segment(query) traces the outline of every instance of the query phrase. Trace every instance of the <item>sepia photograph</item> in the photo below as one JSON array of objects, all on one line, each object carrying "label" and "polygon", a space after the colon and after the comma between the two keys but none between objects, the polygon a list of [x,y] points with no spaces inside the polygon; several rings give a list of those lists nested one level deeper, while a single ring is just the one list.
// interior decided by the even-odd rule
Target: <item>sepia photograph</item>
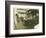
[{"label": "sepia photograph", "polygon": [[15,8],[13,8],[13,11],[14,15],[13,13],[14,17],[13,15],[14,23],[14,30],[17,29],[34,29],[34,28],[38,23],[39,25],[39,9],[28,9],[20,8],[16,8],[16,11]]}]

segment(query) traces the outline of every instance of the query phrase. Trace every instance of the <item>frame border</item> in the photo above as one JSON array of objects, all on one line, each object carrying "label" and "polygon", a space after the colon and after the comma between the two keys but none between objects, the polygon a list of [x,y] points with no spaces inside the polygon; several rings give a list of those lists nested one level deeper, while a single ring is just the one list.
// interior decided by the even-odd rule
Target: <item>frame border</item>
[{"label": "frame border", "polygon": [[[20,1],[22,2],[18,1],[5,1],[5,37],[18,37],[22,36],[20,37],[25,36],[34,36],[41,35],[45,35],[45,3],[37,2],[24,2]],[[9,29],[10,31],[9,27],[10,29],[9,25],[10,13],[9,14],[10,9],[9,11],[9,5],[11,4],[15,4],[16,3],[27,4],[31,5],[29,4],[38,5],[42,5],[43,10],[42,8],[43,18],[43,23],[42,21],[43,25],[43,29],[42,27],[43,31],[42,32],[44,33],[38,33],[30,34],[32,33],[28,34],[19,34],[9,35]]]}]

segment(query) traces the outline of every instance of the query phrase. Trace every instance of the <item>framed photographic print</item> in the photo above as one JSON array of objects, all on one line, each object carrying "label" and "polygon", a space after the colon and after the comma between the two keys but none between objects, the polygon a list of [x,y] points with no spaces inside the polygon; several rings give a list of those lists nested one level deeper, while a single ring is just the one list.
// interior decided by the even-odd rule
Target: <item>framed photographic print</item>
[{"label": "framed photographic print", "polygon": [[29,36],[40,35],[44,35],[45,33],[45,4],[44,3],[36,2],[27,2],[13,1],[5,1],[5,19],[6,29],[5,27],[6,31],[6,37],[10,37],[23,36]]}]

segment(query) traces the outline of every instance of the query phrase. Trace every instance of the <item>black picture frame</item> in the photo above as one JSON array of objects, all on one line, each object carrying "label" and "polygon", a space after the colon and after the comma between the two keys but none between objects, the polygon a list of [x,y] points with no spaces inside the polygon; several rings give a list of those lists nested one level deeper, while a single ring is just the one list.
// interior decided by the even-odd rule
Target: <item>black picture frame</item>
[{"label": "black picture frame", "polygon": [[[45,3],[37,2],[26,2],[14,1],[5,1],[5,36],[8,37],[16,37],[20,36],[18,37],[23,36],[34,36],[41,35],[45,35]],[[10,19],[9,21],[10,17],[10,15],[9,10],[10,12],[10,7],[8,7],[12,4],[17,4],[15,3],[19,4],[23,4],[34,5],[38,5],[36,6],[41,5],[42,5],[42,9],[43,17],[42,15],[43,19],[42,17],[43,21],[42,23],[44,24],[42,24],[43,28],[42,29],[42,33],[37,33],[31,34],[33,33],[25,34],[18,34],[10,35],[10,31],[9,33],[10,29],[9,31],[10,25],[9,26],[10,21],[9,23]]]}]

